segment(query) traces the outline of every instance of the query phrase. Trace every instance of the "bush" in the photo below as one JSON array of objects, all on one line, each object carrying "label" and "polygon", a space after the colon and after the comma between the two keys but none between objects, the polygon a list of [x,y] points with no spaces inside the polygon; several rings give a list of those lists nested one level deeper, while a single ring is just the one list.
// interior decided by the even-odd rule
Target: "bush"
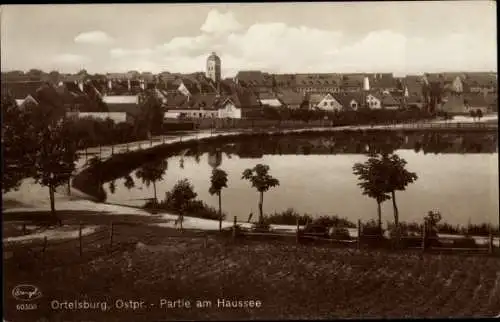
[{"label": "bush", "polygon": [[[179,214],[181,209],[183,209],[185,215],[200,218],[216,220],[219,220],[219,213],[217,209],[208,205],[202,201],[194,199],[196,195],[191,185],[185,180],[181,180],[170,191],[165,194],[165,199],[160,202],[155,202],[154,200],[150,200],[145,203],[143,207],[146,209],[163,210],[171,212],[175,214]],[[222,212],[222,219],[226,219],[226,214]]]},{"label": "bush", "polygon": [[[411,223],[401,222],[399,225],[399,231],[400,237],[407,237],[420,236],[422,229],[420,225],[416,223]],[[392,238],[396,237],[396,228],[394,223],[388,223],[388,227],[389,235]]]},{"label": "bush", "polygon": [[465,237],[454,240],[453,239],[453,244],[452,244],[454,248],[476,248],[477,246],[477,245],[474,239],[470,237]]},{"label": "bush", "polygon": [[371,220],[362,225],[361,232],[362,236],[383,236],[384,234],[384,230],[379,227],[378,222],[375,221],[375,220]]},{"label": "bush", "polygon": [[349,240],[352,238],[351,237],[347,228],[343,227],[332,227],[329,231],[329,237],[336,240]]},{"label": "bush", "polygon": [[264,221],[262,222],[258,222],[253,224],[252,229],[252,230],[261,231],[269,231],[270,229],[270,224],[268,222]]},{"label": "bush", "polygon": [[312,218],[308,215],[299,215],[297,211],[292,208],[288,208],[288,209],[280,213],[275,212],[275,213],[271,215],[265,216],[265,221],[270,224],[292,225],[296,225],[297,217],[299,218],[299,225],[304,225],[308,222],[312,222]]},{"label": "bush", "polygon": [[322,216],[313,220],[312,223],[315,225],[327,227],[338,227],[355,228],[356,226],[357,225],[350,221],[346,218],[341,218],[335,215],[333,216]]}]

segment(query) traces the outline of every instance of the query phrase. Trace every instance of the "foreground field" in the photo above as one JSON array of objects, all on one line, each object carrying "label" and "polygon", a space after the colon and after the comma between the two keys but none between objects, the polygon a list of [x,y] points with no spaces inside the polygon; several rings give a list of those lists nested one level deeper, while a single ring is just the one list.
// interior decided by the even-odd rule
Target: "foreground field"
[{"label": "foreground field", "polygon": [[[292,242],[238,240],[234,242],[229,238],[219,236],[197,237],[187,231],[183,234],[164,228],[130,228],[129,235],[118,235],[114,253],[95,251],[92,256],[75,257],[74,246],[55,248],[47,254],[44,264],[33,259],[29,264],[13,259],[4,262],[5,274],[5,318],[9,321],[36,321],[42,318],[52,321],[134,321],[208,319],[212,320],[324,318],[359,317],[438,317],[495,316],[500,313],[500,258],[489,257],[386,252],[372,250],[362,251],[329,247],[297,245]],[[24,312],[16,309],[17,302],[10,293],[17,284],[30,284],[38,286],[44,296],[36,301],[38,309]],[[106,301],[108,309],[51,309],[52,300],[65,301]],[[167,301],[184,300],[195,306],[196,300],[211,301],[212,307],[196,308],[160,308],[161,298]],[[261,301],[261,308],[230,308],[217,306],[217,299]],[[144,301],[142,308],[132,309],[119,308],[121,301]],[[94,243],[94,249],[105,249],[105,239],[101,245]],[[56,265],[61,258],[68,259]]]}]

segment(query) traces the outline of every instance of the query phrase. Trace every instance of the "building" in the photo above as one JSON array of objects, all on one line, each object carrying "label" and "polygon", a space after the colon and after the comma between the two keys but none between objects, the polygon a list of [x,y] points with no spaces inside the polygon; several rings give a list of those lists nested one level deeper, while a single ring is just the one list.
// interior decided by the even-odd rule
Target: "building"
[{"label": "building", "polygon": [[259,101],[262,106],[266,106],[275,108],[279,108],[283,107],[283,104],[278,98],[275,94],[269,93],[260,93],[259,96]]},{"label": "building", "polygon": [[125,112],[67,112],[66,115],[67,117],[78,118],[90,118],[100,120],[105,120],[110,119],[116,124],[121,123],[132,122],[133,118]]},{"label": "building", "polygon": [[274,84],[273,76],[267,73],[264,73],[260,71],[239,71],[235,77],[234,80],[237,86],[238,86],[250,89],[255,93],[263,93],[272,91]]},{"label": "building", "polygon": [[491,103],[485,97],[484,95],[478,94],[464,94],[462,95],[453,95],[449,96],[446,102],[441,106],[441,110],[449,113],[464,114],[469,113],[474,110],[474,111],[481,110],[483,114],[487,113],[492,110]]},{"label": "building", "polygon": [[401,106],[401,102],[397,100],[391,95],[390,94],[388,95],[383,95],[381,99],[381,103],[383,108],[386,109],[390,109],[394,110],[395,109],[399,109]]},{"label": "building", "polygon": [[215,52],[211,52],[213,53],[207,58],[206,67],[206,78],[210,79],[215,83],[217,83],[221,81],[221,59],[217,56]]},{"label": "building", "polygon": [[344,111],[352,110],[356,110],[361,106],[360,101],[361,103],[361,96],[356,95],[353,93],[348,93],[345,92],[341,93],[334,93],[333,95],[337,102],[341,105],[341,109]]},{"label": "building", "polygon": [[366,104],[368,108],[373,109],[381,109],[382,107],[382,100],[380,96],[374,93],[367,93],[366,96]]},{"label": "building", "polygon": [[338,74],[297,74],[295,77],[295,87],[297,91],[304,93],[319,93],[323,94],[341,92],[342,77]]},{"label": "building", "polygon": [[106,95],[102,97],[102,101],[106,104],[107,108],[110,113],[125,113],[127,122],[132,122],[140,114],[139,97],[138,95],[120,96],[108,96]]},{"label": "building", "polygon": [[321,94],[310,94],[309,97],[309,109],[318,109],[326,111],[339,111],[343,109],[343,107],[341,103],[335,98],[333,94],[329,93],[325,95]]},{"label": "building", "polygon": [[304,102],[304,94],[302,93],[291,90],[281,90],[281,91],[277,93],[277,96],[283,104],[286,107],[290,109],[299,109],[302,105]]}]

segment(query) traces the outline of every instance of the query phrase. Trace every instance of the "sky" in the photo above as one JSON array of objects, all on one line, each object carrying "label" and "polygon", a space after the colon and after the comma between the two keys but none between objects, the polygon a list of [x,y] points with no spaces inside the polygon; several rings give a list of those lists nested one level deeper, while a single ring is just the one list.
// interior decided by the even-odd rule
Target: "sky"
[{"label": "sky", "polygon": [[397,75],[452,71],[497,71],[496,2],[474,1],[392,2],[300,3],[166,4],[38,5],[5,5],[1,7],[1,71],[38,69],[71,73],[84,69],[91,73],[124,72],[132,70],[157,73],[164,71],[186,73],[204,71],[207,57],[213,51],[222,59],[222,77],[234,77],[239,70],[258,70],[275,73],[393,72]]}]

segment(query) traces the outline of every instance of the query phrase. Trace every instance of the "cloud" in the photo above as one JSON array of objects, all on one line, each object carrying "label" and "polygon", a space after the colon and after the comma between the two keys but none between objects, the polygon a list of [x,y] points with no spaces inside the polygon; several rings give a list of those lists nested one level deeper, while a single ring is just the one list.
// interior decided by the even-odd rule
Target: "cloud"
[{"label": "cloud", "polygon": [[232,77],[240,70],[259,70],[277,73],[326,72],[393,72],[398,74],[419,73],[427,71],[472,70],[484,70],[496,65],[496,38],[494,34],[481,37],[472,32],[465,32],[431,38],[411,37],[394,30],[373,30],[355,41],[348,37],[347,31],[318,29],[305,26],[291,26],[281,22],[269,23],[257,23],[245,28],[236,20],[231,12],[221,13],[216,10],[211,10],[201,27],[198,35],[177,37],[151,48],[139,49],[116,48],[110,51],[111,58],[120,58],[119,66],[136,66],[140,60],[140,66],[151,67],[153,72],[167,71],[187,73],[204,70],[206,57],[215,50],[222,60],[223,77]]},{"label": "cloud", "polygon": [[130,49],[118,48],[114,48],[110,50],[110,53],[111,57],[116,58],[124,58],[134,56],[132,57],[141,56],[145,56],[149,55],[153,53],[153,50],[148,48],[140,49]]},{"label": "cloud", "polygon": [[102,31],[90,31],[88,32],[84,32],[79,34],[74,38],[74,42],[76,43],[89,44],[108,44],[112,42],[114,40],[108,34]]},{"label": "cloud", "polygon": [[228,33],[238,31],[242,27],[240,23],[236,20],[232,12],[221,13],[217,10],[213,9],[209,12],[205,21],[201,27],[200,30],[205,33],[212,33],[216,34],[221,33]]},{"label": "cloud", "polygon": [[90,59],[86,57],[81,55],[73,54],[65,53],[67,54],[62,54],[56,55],[53,59],[53,63],[68,65],[76,65],[84,63],[89,63]]}]

